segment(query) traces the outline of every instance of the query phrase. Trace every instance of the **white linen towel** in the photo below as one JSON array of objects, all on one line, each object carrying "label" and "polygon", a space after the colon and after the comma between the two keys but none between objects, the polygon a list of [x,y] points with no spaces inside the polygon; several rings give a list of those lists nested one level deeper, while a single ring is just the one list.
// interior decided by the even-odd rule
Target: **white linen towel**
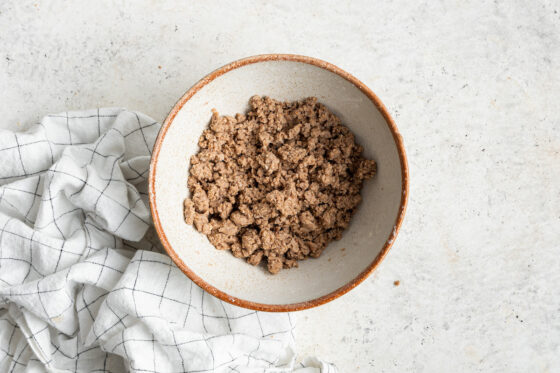
[{"label": "white linen towel", "polygon": [[192,283],[158,247],[158,240],[151,227],[146,189],[151,149],[160,126],[157,122],[142,114],[116,108],[107,108],[45,116],[41,123],[20,134],[0,129],[0,372],[7,372],[231,372],[336,372],[335,366],[312,357],[296,365],[293,349],[294,315],[257,312],[236,307],[211,296]]}]

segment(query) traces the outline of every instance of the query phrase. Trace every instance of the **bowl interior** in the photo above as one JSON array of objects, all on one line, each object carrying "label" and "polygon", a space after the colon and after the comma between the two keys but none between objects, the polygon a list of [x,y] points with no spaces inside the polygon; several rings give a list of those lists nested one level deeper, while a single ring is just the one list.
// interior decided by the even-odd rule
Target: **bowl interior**
[{"label": "bowl interior", "polygon": [[[403,193],[400,158],[395,140],[383,116],[377,107],[360,89],[338,74],[308,63],[285,60],[274,60],[248,64],[234,69],[210,81],[191,97],[178,112],[162,140],[159,155],[154,164],[154,200],[163,233],[179,259],[195,274],[208,284],[229,295],[246,301],[268,305],[285,305],[310,301],[328,294],[348,284],[371,265],[394,232]],[[182,202],[188,195],[187,183],[190,157],[198,151],[197,140],[209,123],[212,108],[216,108],[220,114],[233,114],[247,111],[249,98],[256,94],[283,100],[295,100],[314,95],[341,119],[355,134],[357,142],[364,147],[365,156],[376,160],[379,169],[375,178],[365,183],[362,193],[363,200],[342,239],[329,245],[320,258],[301,261],[298,268],[282,271],[276,275],[269,275],[264,268],[252,266],[228,252],[216,250],[205,237],[183,221]]]}]

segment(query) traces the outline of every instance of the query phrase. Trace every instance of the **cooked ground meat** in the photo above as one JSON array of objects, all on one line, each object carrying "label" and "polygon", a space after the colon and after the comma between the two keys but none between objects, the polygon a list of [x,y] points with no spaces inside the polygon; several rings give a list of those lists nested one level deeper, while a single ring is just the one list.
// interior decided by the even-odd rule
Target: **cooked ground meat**
[{"label": "cooked ground meat", "polygon": [[363,148],[355,143],[354,135],[341,121],[314,97],[295,102],[282,102],[266,97],[253,96],[250,100],[250,109],[246,115],[221,116],[214,110],[208,129],[204,130],[198,142],[200,151],[192,157],[188,185],[191,197],[184,201],[184,220],[206,236],[218,250],[231,250],[234,256],[244,258],[252,265],[258,265],[264,259],[270,272],[276,274],[282,269],[297,266],[297,262],[309,256],[318,258],[329,242],[340,239],[361,199],[360,192],[364,180],[372,178],[376,170],[375,162],[362,157]]}]

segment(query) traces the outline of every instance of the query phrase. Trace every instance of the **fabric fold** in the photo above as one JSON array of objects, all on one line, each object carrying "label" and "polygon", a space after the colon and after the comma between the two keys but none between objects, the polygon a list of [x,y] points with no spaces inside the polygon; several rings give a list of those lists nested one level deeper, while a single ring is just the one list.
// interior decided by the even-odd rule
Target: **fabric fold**
[{"label": "fabric fold", "polygon": [[148,116],[118,108],[103,108],[45,116],[40,123],[21,133],[0,130],[0,371],[13,372],[124,372],[336,372],[334,366],[312,357],[296,363],[294,350],[294,315],[287,313],[268,314],[235,307],[206,293],[187,278],[161,250],[151,223],[147,198],[147,181],[151,151],[160,125]]}]

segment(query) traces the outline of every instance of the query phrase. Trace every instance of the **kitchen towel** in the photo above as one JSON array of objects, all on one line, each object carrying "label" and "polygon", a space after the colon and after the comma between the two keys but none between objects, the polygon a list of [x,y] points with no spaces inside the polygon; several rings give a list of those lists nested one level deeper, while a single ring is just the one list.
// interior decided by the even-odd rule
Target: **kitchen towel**
[{"label": "kitchen towel", "polygon": [[297,363],[293,349],[294,314],[257,312],[232,306],[206,293],[189,280],[161,250],[151,224],[147,196],[147,181],[151,149],[161,125],[145,115],[117,108],[105,108],[92,110],[49,115],[25,132],[0,131],[0,372],[293,372],[336,372],[334,365],[311,357]]}]

